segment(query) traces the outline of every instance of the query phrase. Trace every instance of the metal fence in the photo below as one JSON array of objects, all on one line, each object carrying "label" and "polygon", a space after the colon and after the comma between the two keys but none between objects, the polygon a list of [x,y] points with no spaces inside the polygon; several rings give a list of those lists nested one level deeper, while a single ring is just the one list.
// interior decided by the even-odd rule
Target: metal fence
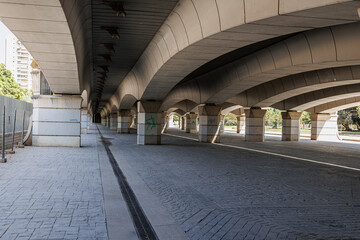
[{"label": "metal fence", "polygon": [[[2,149],[5,144],[5,149],[11,148],[13,140],[17,144],[23,137],[25,135],[30,123],[30,118],[33,112],[33,107],[32,103],[25,102],[8,97],[0,95],[0,129],[1,143],[0,148]],[[5,135],[5,141],[3,141],[3,135]],[[4,109],[5,111],[5,117],[4,114]]]}]

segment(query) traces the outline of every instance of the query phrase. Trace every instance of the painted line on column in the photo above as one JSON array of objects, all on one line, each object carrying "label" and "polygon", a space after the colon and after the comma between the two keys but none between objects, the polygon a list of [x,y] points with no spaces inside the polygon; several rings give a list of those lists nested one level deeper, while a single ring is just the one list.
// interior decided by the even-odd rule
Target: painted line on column
[{"label": "painted line on column", "polygon": [[[229,145],[218,143],[212,143],[212,144],[220,146],[234,148],[249,151],[263,154],[281,157],[286,158],[303,161],[323,165],[335,167],[360,172],[360,169],[346,166],[335,164],[323,162],[318,161],[304,158],[292,156],[281,154],[270,152],[259,150],[244,147]],[[165,135],[186,139],[194,141],[198,141],[198,140],[193,138],[180,136],[166,133]]]},{"label": "painted line on column", "polygon": [[96,126],[107,154],[114,173],[117,179],[124,199],[130,212],[136,231],[140,240],[159,240],[151,224],[145,214],[138,201],[125,176],[119,166],[109,147],[109,145],[106,141],[101,132],[97,125]]}]

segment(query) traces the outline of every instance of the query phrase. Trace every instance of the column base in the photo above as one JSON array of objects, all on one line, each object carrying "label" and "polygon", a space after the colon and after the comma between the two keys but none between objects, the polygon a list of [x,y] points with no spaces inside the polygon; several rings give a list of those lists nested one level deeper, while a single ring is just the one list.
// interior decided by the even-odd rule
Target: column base
[{"label": "column base", "polygon": [[81,143],[81,118],[80,112],[82,97],[75,95],[67,95],[63,96],[49,95],[42,95],[33,97],[33,117],[32,140],[32,146],[63,147],[80,147]]},{"label": "column base", "polygon": [[80,136],[33,136],[32,139],[33,146],[48,147],[54,147],[52,146],[61,147],[80,147],[81,141],[81,140]]}]

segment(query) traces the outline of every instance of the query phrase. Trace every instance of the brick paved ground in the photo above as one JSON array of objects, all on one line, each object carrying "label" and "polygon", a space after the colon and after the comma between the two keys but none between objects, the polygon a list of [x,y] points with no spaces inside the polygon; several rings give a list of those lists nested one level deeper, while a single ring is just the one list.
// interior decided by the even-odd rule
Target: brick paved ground
[{"label": "brick paved ground", "polygon": [[[360,172],[353,171],[241,150],[208,144],[202,144],[192,141],[163,135],[163,146],[136,146],[136,135],[119,135],[109,131],[104,131],[106,136],[113,139],[111,149],[116,159],[125,159],[135,169],[172,215],[181,225],[191,239],[360,239]],[[266,143],[247,143],[238,137],[227,136],[221,141],[230,144],[266,150],[340,164],[349,164],[360,169],[360,145],[342,145],[338,143],[331,143],[303,141],[299,143],[284,143],[275,138],[270,138]],[[197,137],[191,134],[181,134],[186,136]]]},{"label": "brick paved ground", "polygon": [[24,149],[18,149],[16,154],[10,157],[8,163],[0,165],[0,239],[76,239],[82,240],[96,239],[103,240],[108,239],[105,221],[103,198],[96,143],[96,135],[83,136],[83,148],[50,148],[28,147]]}]

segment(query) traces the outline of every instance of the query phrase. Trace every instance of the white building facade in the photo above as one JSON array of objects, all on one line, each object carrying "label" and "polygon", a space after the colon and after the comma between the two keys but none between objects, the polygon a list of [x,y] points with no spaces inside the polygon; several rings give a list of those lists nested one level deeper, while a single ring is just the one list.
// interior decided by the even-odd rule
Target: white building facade
[{"label": "white building facade", "polygon": [[30,90],[32,89],[32,84],[31,73],[32,69],[31,64],[33,60],[32,56],[30,54],[22,43],[17,39],[15,35],[11,34],[6,37],[5,42],[5,64],[7,69],[11,71],[13,75],[15,80],[22,88]]}]

